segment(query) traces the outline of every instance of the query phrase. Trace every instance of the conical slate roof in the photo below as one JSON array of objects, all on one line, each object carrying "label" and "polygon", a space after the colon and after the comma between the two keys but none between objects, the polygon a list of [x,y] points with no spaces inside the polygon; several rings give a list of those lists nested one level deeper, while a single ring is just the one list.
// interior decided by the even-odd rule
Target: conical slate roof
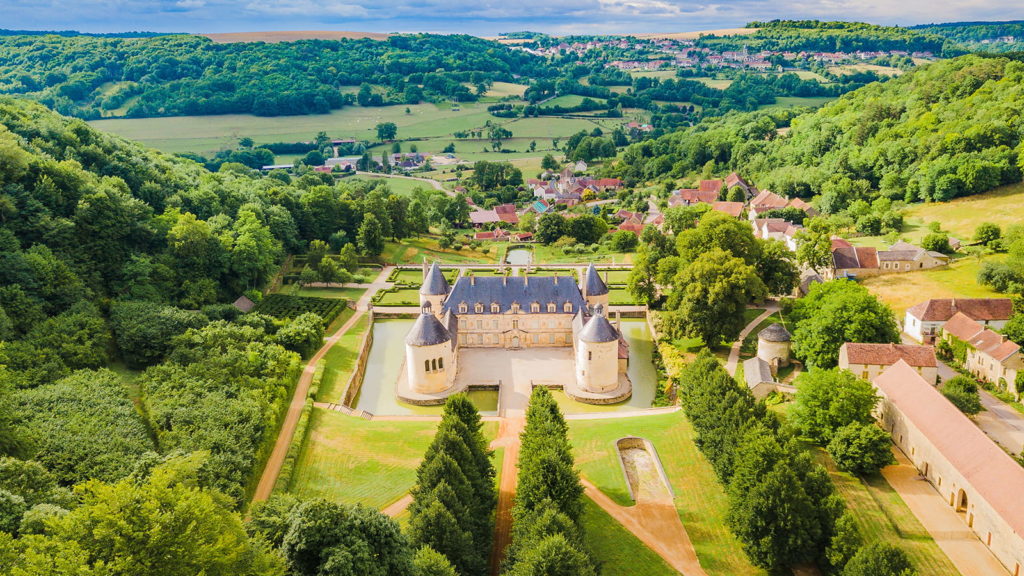
[{"label": "conical slate roof", "polygon": [[603,295],[608,294],[609,291],[606,284],[600,276],[592,263],[591,262],[586,273],[585,286],[586,292],[588,296],[595,295]]},{"label": "conical slate roof", "polygon": [[764,329],[758,334],[758,338],[770,342],[788,342],[792,339],[790,333],[780,323],[775,323]]},{"label": "conical slate roof", "polygon": [[449,332],[434,315],[428,312],[424,312],[419,317],[406,337],[405,342],[411,346],[428,346],[435,345],[450,341],[451,337]]},{"label": "conical slate roof", "polygon": [[592,343],[604,343],[616,341],[619,336],[617,331],[607,318],[600,314],[594,314],[579,333],[579,340]]},{"label": "conical slate roof", "polygon": [[436,262],[434,262],[431,266],[421,286],[419,293],[423,295],[446,295],[449,290],[449,285]]}]

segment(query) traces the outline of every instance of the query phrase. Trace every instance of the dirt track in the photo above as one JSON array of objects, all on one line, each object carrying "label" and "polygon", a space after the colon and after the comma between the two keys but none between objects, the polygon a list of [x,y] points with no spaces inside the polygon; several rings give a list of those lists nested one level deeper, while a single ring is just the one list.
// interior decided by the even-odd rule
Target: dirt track
[{"label": "dirt track", "polygon": [[500,571],[506,548],[511,541],[511,530],[512,520],[511,513],[517,479],[517,467],[520,448],[520,435],[525,425],[525,418],[504,418],[500,421],[498,437],[490,444],[492,448],[503,447],[505,451],[501,467],[496,515],[494,543],[491,556],[491,574],[497,576]]}]

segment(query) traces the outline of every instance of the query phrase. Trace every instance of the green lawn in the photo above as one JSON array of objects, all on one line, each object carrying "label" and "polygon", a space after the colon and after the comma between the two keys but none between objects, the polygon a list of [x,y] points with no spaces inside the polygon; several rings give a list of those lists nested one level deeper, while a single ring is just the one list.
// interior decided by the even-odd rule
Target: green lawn
[{"label": "green lawn", "polygon": [[592,501],[585,497],[583,522],[587,545],[602,568],[602,574],[609,576],[668,576],[679,574],[659,556]]},{"label": "green lawn", "polygon": [[765,574],[750,564],[740,546],[725,525],[726,496],[709,464],[694,444],[692,427],[681,412],[669,414],[612,420],[570,420],[570,439],[574,447],[577,464],[584,476],[617,502],[626,506],[631,503],[613,442],[624,436],[635,435],[649,439],[657,449],[676,495],[675,503],[683,523],[695,547],[702,565],[709,574],[724,576]]},{"label": "green lawn", "polygon": [[800,106],[819,107],[835,99],[834,97],[788,97],[780,96],[775,98],[775,103],[761,106],[760,108],[775,107],[795,107]]},{"label": "green lawn", "polygon": [[[379,180],[384,180],[392,193],[401,196],[411,196],[414,190],[418,188],[422,189],[433,190],[432,184],[406,178],[364,176],[361,175],[344,180],[346,183],[353,184],[360,181]],[[403,147],[403,151],[408,151],[407,147]]]},{"label": "green lawn", "polygon": [[625,287],[611,287],[609,291],[609,305],[635,305],[636,301]]},{"label": "green lawn", "polygon": [[[555,106],[567,108],[580,105],[586,97],[570,94],[557,97],[544,103],[540,108],[557,107]],[[603,104],[606,100],[601,98],[591,97],[589,99]]]},{"label": "green lawn", "polygon": [[364,316],[356,322],[352,328],[325,354],[325,367],[322,381],[315,401],[340,403],[344,388],[351,377],[358,355],[358,346],[368,326],[368,318]]},{"label": "green lawn", "polygon": [[442,264],[497,264],[497,251],[493,249],[487,254],[471,249],[467,246],[458,251],[440,248],[436,238],[429,236],[404,239],[401,243],[389,242],[385,243],[385,249],[380,258],[385,262],[398,265],[406,265],[411,264],[420,265],[424,260],[431,261],[437,260]]},{"label": "green lawn", "polygon": [[530,246],[534,253],[534,265],[553,264],[584,264],[592,262],[596,264],[627,264],[632,263],[634,253],[628,253],[616,252],[610,249],[605,245],[601,245],[597,253],[587,251],[582,254],[565,254],[562,248],[548,245],[534,244]]},{"label": "green lawn", "polygon": [[406,288],[392,291],[384,292],[382,298],[374,304],[378,306],[419,306],[419,288]]},{"label": "green lawn", "polygon": [[631,271],[630,269],[623,269],[619,270],[598,270],[603,279],[607,273],[607,278],[606,282],[610,285],[626,285]]},{"label": "green lawn", "polygon": [[302,287],[295,291],[293,295],[326,298],[346,299],[355,302],[365,293],[365,288],[336,288],[332,287],[328,288]]}]

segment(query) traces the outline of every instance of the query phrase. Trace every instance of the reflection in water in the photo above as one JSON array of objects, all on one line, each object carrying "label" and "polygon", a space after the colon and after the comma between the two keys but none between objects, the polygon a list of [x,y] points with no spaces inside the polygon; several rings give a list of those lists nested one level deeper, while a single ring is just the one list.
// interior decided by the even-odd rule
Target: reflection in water
[{"label": "reflection in water", "polygon": [[[441,406],[415,406],[398,401],[394,389],[404,361],[404,339],[414,320],[388,319],[377,319],[373,325],[373,343],[370,350],[363,384],[355,402],[355,408],[377,415],[441,414]],[[554,393],[563,411],[569,413],[633,410],[651,407],[654,398],[657,381],[657,373],[652,361],[653,344],[646,323],[643,319],[622,319],[622,331],[630,347],[630,364],[628,372],[633,385],[633,393],[631,399],[618,404],[606,406],[595,406],[578,403],[569,399],[561,392]],[[470,396],[476,406],[485,414],[496,414],[498,395],[497,391],[473,391]]]}]

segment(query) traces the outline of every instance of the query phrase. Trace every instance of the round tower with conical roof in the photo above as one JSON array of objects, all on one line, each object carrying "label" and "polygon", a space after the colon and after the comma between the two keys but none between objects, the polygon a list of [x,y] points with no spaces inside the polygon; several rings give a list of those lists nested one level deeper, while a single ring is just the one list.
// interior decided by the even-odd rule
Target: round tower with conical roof
[{"label": "round tower with conical roof", "polygon": [[614,390],[618,385],[618,374],[619,370],[618,359],[619,335],[616,329],[603,314],[603,310],[599,308],[578,333],[576,348],[576,376],[578,385],[585,391],[597,393]]},{"label": "round tower with conical roof", "polygon": [[436,261],[435,261],[426,272],[424,276],[422,284],[419,291],[421,308],[426,308],[429,304],[429,308],[438,319],[442,314],[442,307],[450,289],[449,285]]},{"label": "round tower with conical roof", "polygon": [[450,333],[434,314],[424,311],[416,321],[405,339],[407,377],[410,391],[422,394],[435,394],[449,389],[454,383],[456,372],[454,345]]},{"label": "round tower with conical roof", "polygon": [[583,295],[589,307],[593,309],[600,306],[606,309],[609,302],[609,290],[606,284],[597,271],[592,262],[588,267],[584,277],[582,289]]},{"label": "round tower with conical roof", "polygon": [[789,366],[791,356],[791,335],[782,324],[775,323],[758,332],[757,357],[768,363],[774,373],[778,368]]}]

